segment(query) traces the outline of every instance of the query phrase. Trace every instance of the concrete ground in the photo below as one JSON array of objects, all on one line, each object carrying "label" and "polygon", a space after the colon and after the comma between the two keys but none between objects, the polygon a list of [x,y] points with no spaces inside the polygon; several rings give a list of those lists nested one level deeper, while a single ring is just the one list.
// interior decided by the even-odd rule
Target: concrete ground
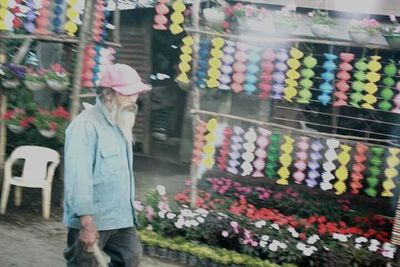
[{"label": "concrete ground", "polygon": [[[22,207],[14,207],[12,199],[14,193],[11,192],[6,215],[0,215],[0,267],[57,267],[65,266],[62,255],[66,240],[66,228],[60,223],[62,210],[60,206],[62,182],[56,179],[53,185],[53,189],[51,219],[48,221],[43,220],[41,216],[41,194],[39,189],[24,189],[23,194]],[[189,167],[185,165],[178,165],[154,159],[135,156],[135,160],[134,164],[136,181],[136,190],[138,198],[143,197],[148,189],[153,188],[158,185],[164,185],[167,189],[168,196],[172,196],[183,189],[185,179],[189,178]],[[142,261],[141,267],[177,267],[182,265],[166,262],[145,256]]]}]

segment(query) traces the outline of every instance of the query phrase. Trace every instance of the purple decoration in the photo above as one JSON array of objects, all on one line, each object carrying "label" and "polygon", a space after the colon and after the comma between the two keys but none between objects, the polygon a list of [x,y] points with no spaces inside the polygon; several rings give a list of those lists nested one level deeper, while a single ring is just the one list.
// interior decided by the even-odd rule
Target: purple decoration
[{"label": "purple decoration", "polygon": [[219,85],[218,89],[225,90],[229,90],[231,89],[229,85],[232,82],[231,75],[233,72],[232,64],[233,64],[235,60],[232,54],[235,52],[235,42],[231,41],[226,41],[223,49],[224,53],[223,57],[221,59],[223,65],[220,69],[221,73],[221,75],[219,78],[220,85]]},{"label": "purple decoration", "polygon": [[273,93],[271,97],[274,99],[282,99],[285,85],[284,86],[285,75],[281,72],[287,71],[288,67],[286,63],[289,57],[288,52],[284,49],[280,49],[275,55],[276,59],[274,67],[277,71],[272,74],[273,81],[274,83],[272,87],[273,91]]},{"label": "purple decoration", "polygon": [[28,21],[32,21],[35,20],[36,16],[35,12],[31,10],[27,13],[26,18]]},{"label": "purple decoration", "polygon": [[312,159],[308,162],[308,166],[309,170],[308,173],[308,177],[305,181],[308,187],[314,187],[318,184],[317,182],[317,178],[319,178],[321,174],[318,172],[318,168],[320,168],[320,164],[319,164],[318,160],[322,159],[322,155],[321,155],[320,151],[323,147],[320,141],[316,140],[311,143],[311,148],[310,159]]},{"label": "purple decoration", "polygon": [[227,171],[233,174],[237,174],[239,173],[238,166],[241,164],[238,160],[241,156],[240,150],[242,149],[242,144],[243,140],[242,135],[244,134],[244,130],[238,126],[234,126],[233,129],[233,134],[231,137],[231,152],[229,153],[230,159],[228,163],[230,167],[227,167]]},{"label": "purple decoration", "polygon": [[287,71],[288,67],[285,63],[281,62],[277,62],[275,65],[275,69],[279,70],[279,71],[283,72]]},{"label": "purple decoration", "polygon": [[279,84],[283,83],[285,79],[285,75],[281,72],[275,72],[272,76],[273,80],[277,83]]},{"label": "purple decoration", "polygon": [[31,33],[35,31],[35,25],[32,23],[34,22],[28,21],[24,23],[24,28],[27,32]]}]

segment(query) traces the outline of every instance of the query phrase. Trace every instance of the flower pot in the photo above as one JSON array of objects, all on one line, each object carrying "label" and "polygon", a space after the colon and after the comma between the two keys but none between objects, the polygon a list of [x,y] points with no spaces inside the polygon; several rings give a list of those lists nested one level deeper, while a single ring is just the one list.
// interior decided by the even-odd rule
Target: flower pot
[{"label": "flower pot", "polygon": [[28,89],[32,91],[37,91],[45,89],[47,85],[46,84],[45,82],[40,82],[28,81],[24,81],[24,83],[27,88]]},{"label": "flower pot", "polygon": [[225,19],[225,13],[222,11],[216,9],[210,8],[205,8],[203,11],[204,18],[206,21],[208,25],[212,26],[221,25],[222,23]]},{"label": "flower pot", "polygon": [[383,36],[390,47],[391,48],[395,50],[400,50],[400,34],[393,34],[389,35],[383,35]]},{"label": "flower pot", "polygon": [[354,43],[359,45],[363,45],[367,44],[369,39],[370,39],[371,35],[367,32],[363,32],[349,31],[348,33],[350,38]]},{"label": "flower pot", "polygon": [[2,83],[3,87],[6,88],[10,89],[15,88],[17,88],[20,84],[21,83],[17,80],[3,80]]},{"label": "flower pot", "polygon": [[333,29],[329,26],[325,24],[312,24],[310,30],[311,28],[311,32],[316,36],[321,38],[325,38],[329,36],[331,34],[332,30]]},{"label": "flower pot", "polygon": [[50,130],[39,129],[39,133],[43,136],[47,138],[52,138],[56,135],[56,131]]},{"label": "flower pot", "polygon": [[25,127],[18,125],[13,125],[11,124],[7,126],[10,131],[17,134],[19,133],[23,133],[21,132],[25,131]]},{"label": "flower pot", "polygon": [[54,80],[47,80],[47,84],[52,90],[59,91],[59,92],[62,91],[66,90],[69,86],[69,83],[67,82],[61,82]]}]

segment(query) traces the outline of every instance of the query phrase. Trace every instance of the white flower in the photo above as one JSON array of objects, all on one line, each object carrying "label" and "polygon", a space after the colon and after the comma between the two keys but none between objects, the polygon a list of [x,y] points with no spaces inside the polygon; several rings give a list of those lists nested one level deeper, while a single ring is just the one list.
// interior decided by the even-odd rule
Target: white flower
[{"label": "white flower", "polygon": [[359,249],[363,246],[361,244],[357,244],[356,243],[355,248]]},{"label": "white flower", "polygon": [[389,17],[391,22],[397,22],[396,17],[395,15],[390,15]]},{"label": "white flower", "polygon": [[260,241],[259,244],[261,247],[265,248],[268,243],[264,241]]},{"label": "white flower", "polygon": [[165,216],[166,212],[164,211],[160,211],[159,213],[158,211],[158,216],[161,218],[165,218]]},{"label": "white flower", "polygon": [[312,255],[313,254],[313,250],[309,247],[310,248],[305,248],[303,251],[303,255],[308,256]]},{"label": "white flower", "polygon": [[263,241],[268,241],[270,237],[267,235],[262,235],[261,238]]},{"label": "white flower", "polygon": [[191,220],[191,222],[192,226],[197,227],[199,224],[200,223],[196,220]]},{"label": "white flower", "polygon": [[313,16],[314,18],[314,13],[312,12],[308,12],[307,15],[312,18]]},{"label": "white flower", "polygon": [[208,211],[202,208],[199,208],[194,211],[200,214],[208,214]]},{"label": "white flower", "polygon": [[307,243],[310,244],[314,244],[318,239],[319,241],[319,236],[314,234],[313,236],[312,234],[312,236],[308,238]]},{"label": "white flower", "polygon": [[179,221],[176,221],[178,222],[174,222],[176,223],[174,224],[176,228],[181,229],[183,228],[183,223]]},{"label": "white flower", "polygon": [[160,196],[164,196],[166,193],[166,189],[165,187],[161,185],[157,185],[156,189],[158,193]]},{"label": "white flower", "polygon": [[355,240],[356,243],[361,243],[366,242],[369,240],[367,238],[363,237],[357,237]]},{"label": "white flower", "polygon": [[190,220],[186,220],[188,221],[185,221],[184,226],[190,228],[191,226],[192,225]]},{"label": "white flower", "polygon": [[280,248],[285,249],[287,248],[287,245],[285,243],[281,242],[280,241],[279,246]]},{"label": "white flower", "polygon": [[279,230],[280,229],[278,224],[274,223],[270,225],[272,226],[271,227],[277,230]]},{"label": "white flower", "polygon": [[302,251],[306,248],[306,245],[300,242],[296,245],[296,248]]},{"label": "white flower", "polygon": [[373,245],[372,243],[368,248],[369,251],[376,252],[378,250],[378,246]]},{"label": "white flower", "polygon": [[221,235],[226,238],[227,237],[229,236],[229,232],[228,232],[224,230],[225,231],[222,231]]},{"label": "white flower", "polygon": [[380,242],[379,241],[375,239],[371,239],[371,241],[370,239],[371,245],[376,245],[376,246],[380,245]]},{"label": "white flower", "polygon": [[153,230],[153,226],[149,224],[146,228],[148,230],[152,231]]},{"label": "white flower", "polygon": [[169,219],[174,219],[176,216],[176,214],[170,212],[166,214],[168,215],[166,217]]},{"label": "white flower", "polygon": [[333,236],[333,238],[338,240],[342,242],[346,242],[347,241],[347,237],[346,235],[334,233]]},{"label": "white flower", "polygon": [[269,244],[268,249],[275,252],[276,251],[278,250],[278,247],[276,243],[274,242],[273,242]]},{"label": "white flower", "polygon": [[299,236],[299,232],[298,234],[295,230],[293,233],[292,231],[292,235],[294,238],[298,238]]},{"label": "white flower", "polygon": [[185,217],[192,217],[192,212],[188,209],[183,209],[182,211],[181,209],[181,214]]},{"label": "white flower", "polygon": [[266,225],[266,222],[264,221],[257,221],[255,224],[255,225],[257,228],[261,228]]},{"label": "white flower", "polygon": [[383,251],[382,254],[383,256],[389,258],[393,259],[394,257],[394,253],[389,251]]},{"label": "white flower", "polygon": [[204,223],[205,222],[204,218],[200,217],[198,217],[196,218],[199,223]]},{"label": "white flower", "polygon": [[288,227],[287,229],[290,233],[295,232],[296,232],[294,228],[292,227]]}]

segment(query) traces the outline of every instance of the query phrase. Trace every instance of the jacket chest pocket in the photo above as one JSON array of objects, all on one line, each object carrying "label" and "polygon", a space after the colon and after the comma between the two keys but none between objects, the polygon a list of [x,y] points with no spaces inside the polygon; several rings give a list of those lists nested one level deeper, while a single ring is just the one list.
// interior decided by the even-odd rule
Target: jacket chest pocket
[{"label": "jacket chest pocket", "polygon": [[102,176],[105,176],[102,178],[108,179],[110,175],[111,176],[117,174],[120,169],[121,160],[120,153],[120,149],[118,145],[114,143],[109,141],[105,141],[100,147],[101,160],[100,167],[100,172]]}]

